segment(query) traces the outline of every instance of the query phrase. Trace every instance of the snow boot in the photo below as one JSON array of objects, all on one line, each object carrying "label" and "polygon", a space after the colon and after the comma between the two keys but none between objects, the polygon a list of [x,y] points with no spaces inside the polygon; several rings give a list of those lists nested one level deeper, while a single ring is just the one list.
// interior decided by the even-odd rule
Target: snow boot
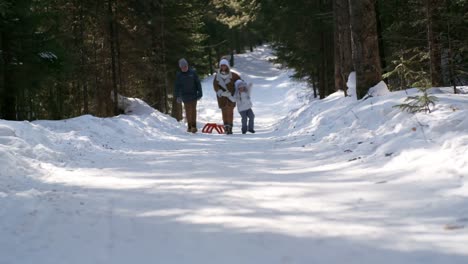
[{"label": "snow boot", "polygon": [[233,134],[232,131],[232,125],[226,125],[224,126],[225,130],[225,134],[229,135],[232,134]]}]

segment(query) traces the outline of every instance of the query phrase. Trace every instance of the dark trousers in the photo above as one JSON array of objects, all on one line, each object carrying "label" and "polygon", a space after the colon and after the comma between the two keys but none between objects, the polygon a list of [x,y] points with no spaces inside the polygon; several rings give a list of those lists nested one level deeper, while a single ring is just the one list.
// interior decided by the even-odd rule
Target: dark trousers
[{"label": "dark trousers", "polygon": [[[247,109],[249,110],[239,112],[241,116],[242,127],[242,131],[244,134],[247,130],[251,131],[254,130],[254,120],[255,116],[253,110],[251,109]],[[247,118],[248,120],[248,126],[247,123]]]},{"label": "dark trousers", "polygon": [[224,125],[228,125],[232,126],[233,125],[234,107],[230,106],[226,106],[222,108],[221,109],[222,113],[222,117]]},{"label": "dark trousers", "polygon": [[195,100],[188,102],[184,102],[184,106],[186,115],[187,124],[189,129],[193,127],[194,128],[196,128],[196,123],[197,113],[196,115],[197,100]]}]

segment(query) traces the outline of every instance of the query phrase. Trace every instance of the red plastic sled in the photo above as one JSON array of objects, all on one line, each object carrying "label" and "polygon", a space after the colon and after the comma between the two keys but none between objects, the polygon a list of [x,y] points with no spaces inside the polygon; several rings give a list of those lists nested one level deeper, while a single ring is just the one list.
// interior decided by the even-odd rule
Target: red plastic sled
[{"label": "red plastic sled", "polygon": [[205,124],[202,130],[202,133],[212,133],[214,129],[215,130],[219,133],[217,134],[223,134],[225,133],[224,126],[219,124],[213,123],[208,123],[206,124]]}]

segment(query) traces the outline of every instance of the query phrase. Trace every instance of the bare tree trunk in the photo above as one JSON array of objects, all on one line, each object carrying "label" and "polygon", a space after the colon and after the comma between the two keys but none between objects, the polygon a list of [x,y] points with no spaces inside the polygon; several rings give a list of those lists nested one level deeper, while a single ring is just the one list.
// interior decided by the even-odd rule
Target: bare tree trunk
[{"label": "bare tree trunk", "polygon": [[208,58],[208,64],[210,75],[213,75],[213,63],[212,52],[212,48],[210,47],[207,48]]},{"label": "bare tree trunk", "polygon": [[83,4],[81,1],[80,6],[80,10],[79,14],[80,18],[80,62],[81,66],[80,67],[80,71],[81,75],[79,79],[82,80],[82,84],[83,90],[82,89],[83,97],[83,111],[84,115],[89,113],[88,91],[87,71],[85,70],[87,66],[85,50],[85,45],[84,40],[85,34],[84,15]]},{"label": "bare tree trunk", "polygon": [[[453,86],[454,94],[457,94],[458,93],[455,80],[455,69],[453,61],[453,52],[452,48],[451,31],[451,26],[450,21],[447,20],[447,32],[448,52],[449,72],[450,83]],[[447,4],[447,1],[444,2]]]},{"label": "bare tree trunk", "polygon": [[108,0],[108,13],[109,31],[109,35],[111,56],[111,60],[112,82],[113,97],[114,103],[114,114],[117,115],[119,114],[118,101],[118,87],[117,82],[116,63],[115,40],[115,27],[114,23],[113,4],[113,0]]},{"label": "bare tree trunk", "polygon": [[249,33],[247,33],[249,48],[250,52],[253,52],[254,49],[253,40],[252,41],[253,36],[252,32],[249,30],[246,31]]},{"label": "bare tree trunk", "polygon": [[162,57],[162,77],[164,80],[164,97],[163,95],[164,103],[164,113],[168,114],[169,108],[169,97],[168,99],[169,91],[169,85],[167,68],[166,53],[166,45],[165,24],[165,18],[166,20],[165,13],[164,0],[161,0],[161,18],[162,16],[161,23],[161,41],[162,51],[161,49]]},{"label": "bare tree trunk", "polygon": [[103,102],[105,101],[100,100],[100,93],[101,89],[99,89],[99,73],[97,63],[98,65],[98,46],[96,40],[96,36],[93,36],[93,47],[94,53],[93,51],[94,59],[94,65],[93,69],[94,73],[94,85],[93,90],[95,98],[95,104],[96,106],[94,110],[94,114],[100,116],[102,115],[103,111]]},{"label": "bare tree trunk", "polygon": [[349,75],[353,68],[352,54],[351,41],[351,35],[350,18],[348,0],[333,0],[334,26],[334,39],[335,45],[334,49],[335,85],[335,90],[341,90],[345,91],[345,97],[346,95],[346,85],[347,79]]},{"label": "bare tree trunk", "polygon": [[3,49],[4,51],[3,42],[4,33],[0,30],[0,50],[2,50],[2,53],[0,57],[0,119],[3,118],[4,114],[3,109],[4,104],[3,100],[6,86],[5,79],[7,73],[6,72],[6,65],[5,63]]},{"label": "bare tree trunk", "polygon": [[378,43],[377,24],[375,10],[375,0],[365,0],[355,1],[349,0],[352,37],[353,53],[353,62],[356,73],[356,86],[357,98],[360,99],[365,96],[370,88],[378,83],[382,80],[382,74]]},{"label": "bare tree trunk", "polygon": [[1,96],[2,104],[1,103],[2,108],[0,112],[2,114],[2,118],[8,120],[16,120],[16,101],[15,88],[13,82],[12,76],[13,72],[11,68],[11,64],[12,58],[10,46],[10,35],[6,32],[1,32],[1,42],[3,65],[3,87]]},{"label": "bare tree trunk", "polygon": [[375,7],[377,26],[377,31],[379,47],[380,60],[383,73],[385,73],[385,71],[387,67],[387,63],[386,59],[385,52],[383,37],[383,30],[381,21],[380,16],[380,11],[378,3],[379,3],[379,0],[375,0]]},{"label": "bare tree trunk", "polygon": [[119,32],[120,30],[116,23],[114,23],[115,27],[115,34],[116,43],[117,63],[118,77],[119,89],[121,94],[125,94],[125,87],[123,79],[122,70],[121,50],[120,41],[120,36]]},{"label": "bare tree trunk", "polygon": [[235,49],[235,34],[234,29],[231,29],[231,35],[230,48],[231,46],[230,55],[230,67],[234,67],[235,65],[234,51]]},{"label": "bare tree trunk", "polygon": [[313,72],[311,77],[312,81],[313,89],[314,98],[317,98],[317,88],[318,84],[317,79],[317,74],[318,76],[317,70],[313,70],[315,71]]},{"label": "bare tree trunk", "polygon": [[221,54],[219,46],[218,45],[215,49],[216,57],[216,64],[218,67],[217,63],[221,60]]},{"label": "bare tree trunk", "polygon": [[[322,99],[331,93],[330,92],[329,85],[330,85],[329,70],[329,59],[331,59],[332,55],[330,51],[331,47],[329,39],[333,39],[333,36],[328,33],[322,26],[320,30],[320,46],[321,66],[320,73],[321,71],[320,78],[320,99]],[[327,6],[327,2],[323,0],[319,0],[319,7],[321,13],[326,12]],[[323,25],[324,23],[322,18],[319,19],[319,24]]]},{"label": "bare tree trunk", "polygon": [[323,63],[323,58],[321,62],[320,61],[320,66],[318,71],[319,73],[318,79],[319,93],[319,97],[320,99],[324,99],[325,97],[325,89],[326,91],[325,84],[325,71]]},{"label": "bare tree trunk", "polygon": [[240,54],[243,53],[243,47],[241,43],[241,34],[240,29],[235,29],[233,28],[235,36],[235,44],[236,54]]},{"label": "bare tree trunk", "polygon": [[175,95],[172,100],[172,112],[171,116],[175,118],[178,122],[179,121],[183,119],[182,108],[182,104],[177,102]]},{"label": "bare tree trunk", "polygon": [[425,0],[426,13],[427,23],[427,36],[430,58],[430,65],[431,79],[432,85],[437,87],[442,85],[441,70],[441,46],[440,41],[437,35],[440,33],[435,30],[437,22],[435,18],[435,12],[438,12],[439,0]]}]

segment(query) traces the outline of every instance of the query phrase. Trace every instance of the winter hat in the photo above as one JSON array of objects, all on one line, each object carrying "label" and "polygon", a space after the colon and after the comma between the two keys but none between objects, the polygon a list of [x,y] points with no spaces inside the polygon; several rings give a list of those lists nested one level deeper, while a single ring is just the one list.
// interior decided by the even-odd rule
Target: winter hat
[{"label": "winter hat", "polygon": [[222,66],[220,65],[225,65],[229,68],[230,68],[229,61],[225,59],[222,59],[219,63],[220,68]]},{"label": "winter hat", "polygon": [[245,82],[242,80],[240,79],[235,82],[235,87],[237,91],[240,87],[245,87],[247,86]]},{"label": "winter hat", "polygon": [[186,59],[185,58],[181,58],[183,59],[180,59],[178,63],[179,63],[179,67],[183,68],[181,67],[187,67],[188,65],[188,63]]}]

